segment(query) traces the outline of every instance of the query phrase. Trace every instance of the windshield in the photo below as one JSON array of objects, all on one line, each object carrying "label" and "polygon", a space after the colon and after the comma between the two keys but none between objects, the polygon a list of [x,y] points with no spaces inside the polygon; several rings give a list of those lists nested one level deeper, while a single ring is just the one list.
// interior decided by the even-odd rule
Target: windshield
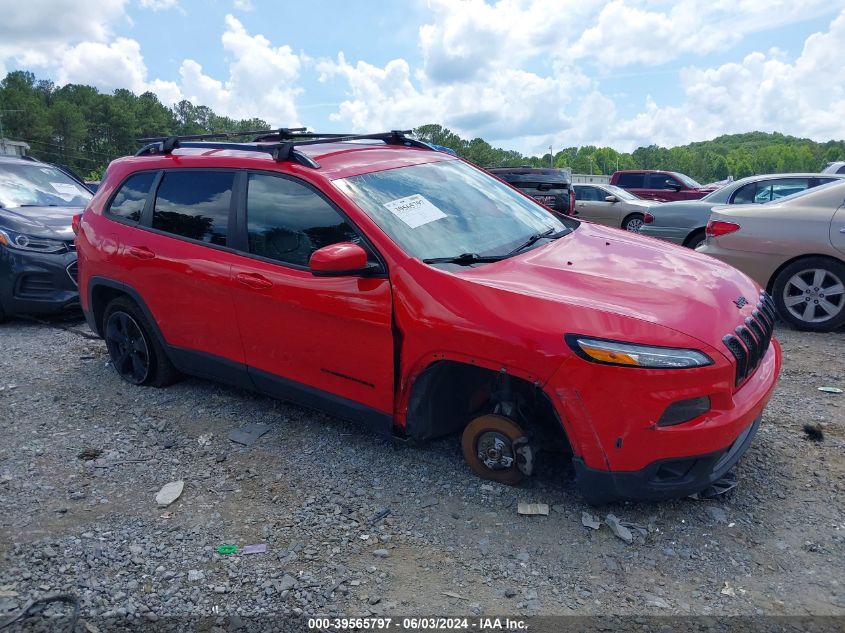
[{"label": "windshield", "polygon": [[700,188],[703,186],[693,179],[686,175],[681,173],[675,173],[674,175],[684,183],[687,187],[694,188]]},{"label": "windshield", "polygon": [[561,220],[544,207],[483,172],[458,160],[438,162],[392,169],[336,180],[334,185],[352,200],[372,218],[374,222],[409,255],[422,259],[454,256],[466,253],[485,255],[506,255],[513,248],[534,235],[547,232],[556,233],[574,228],[578,222]]},{"label": "windshield", "polygon": [[21,161],[21,163],[0,163],[0,206],[7,208],[27,206],[49,206],[84,207],[93,196],[90,192],[59,169],[46,165]]},{"label": "windshield", "polygon": [[604,185],[604,187],[608,192],[610,194],[614,195],[621,200],[638,200],[642,198],[626,190],[621,188],[614,185]]}]

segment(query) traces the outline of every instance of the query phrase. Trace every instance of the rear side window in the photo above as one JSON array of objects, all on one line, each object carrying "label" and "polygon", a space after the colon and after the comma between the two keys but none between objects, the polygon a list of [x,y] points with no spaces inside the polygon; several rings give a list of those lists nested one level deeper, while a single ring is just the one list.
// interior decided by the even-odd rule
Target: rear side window
[{"label": "rear side window", "polygon": [[308,187],[285,178],[261,174],[250,174],[247,198],[247,223],[249,250],[251,254],[294,265],[307,266],[314,251],[325,246],[341,242],[359,241],[358,235],[341,214],[324,199]]},{"label": "rear side window", "polygon": [[113,199],[108,210],[109,215],[134,222],[139,222],[149,192],[156,176],[157,172],[146,172],[133,175],[124,182]]},{"label": "rear side window", "polygon": [[645,175],[641,173],[626,173],[620,175],[616,185],[625,188],[644,188]]},{"label": "rear side window", "polygon": [[176,235],[217,245],[226,246],[227,240],[230,206],[235,172],[195,171],[184,170],[165,173],[157,192],[153,215],[153,228]]},{"label": "rear side window", "polygon": [[769,181],[758,184],[754,200],[755,203],[766,203],[807,189],[809,185],[808,179],[802,178],[793,178],[791,179],[782,179]]}]

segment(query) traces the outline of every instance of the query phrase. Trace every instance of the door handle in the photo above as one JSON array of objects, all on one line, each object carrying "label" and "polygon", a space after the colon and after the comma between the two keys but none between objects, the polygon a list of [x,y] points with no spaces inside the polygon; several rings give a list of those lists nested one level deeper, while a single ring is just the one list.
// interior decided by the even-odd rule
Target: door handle
[{"label": "door handle", "polygon": [[841,228],[839,232],[843,234],[845,234],[845,228]]},{"label": "door handle", "polygon": [[271,281],[258,274],[252,273],[239,273],[235,276],[238,282],[246,286],[256,289],[265,289],[270,288],[274,285]]},{"label": "door handle", "polygon": [[131,247],[131,246],[127,248],[128,254],[133,257],[140,259],[151,259],[155,257],[155,253],[148,248],[144,246],[138,247]]}]

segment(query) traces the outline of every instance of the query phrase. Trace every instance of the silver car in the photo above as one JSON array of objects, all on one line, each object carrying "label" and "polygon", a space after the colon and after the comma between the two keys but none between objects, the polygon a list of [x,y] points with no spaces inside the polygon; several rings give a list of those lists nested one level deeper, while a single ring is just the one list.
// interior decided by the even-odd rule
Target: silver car
[{"label": "silver car", "polygon": [[815,331],[829,331],[845,325],[845,181],[840,181],[808,190],[765,205],[750,204],[715,207],[708,222],[706,243],[697,250],[734,266],[754,279],[770,292],[781,317],[800,329]]},{"label": "silver car", "polygon": [[642,226],[644,215],[650,206],[655,204],[654,201],[642,199],[624,189],[612,185],[598,184],[586,184],[574,183],[575,195],[575,214],[578,218],[598,223],[635,232]]},{"label": "silver car", "polygon": [[698,200],[671,202],[656,205],[650,208],[639,233],[679,244],[695,249],[705,242],[705,227],[713,207],[728,204],[762,204],[845,177],[845,175],[826,174],[798,173],[796,174],[777,174],[753,176],[735,181]]}]

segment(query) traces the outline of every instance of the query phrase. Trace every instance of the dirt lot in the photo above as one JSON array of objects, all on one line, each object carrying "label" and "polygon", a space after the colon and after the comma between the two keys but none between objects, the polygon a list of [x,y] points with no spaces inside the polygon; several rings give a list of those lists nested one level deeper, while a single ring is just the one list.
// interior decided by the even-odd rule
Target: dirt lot
[{"label": "dirt lot", "polygon": [[[348,423],[256,395],[190,379],[164,390],[133,387],[119,380],[109,365],[104,345],[80,321],[46,324],[18,321],[0,326],[0,499],[0,620],[34,597],[58,591],[71,591],[81,598],[83,618],[115,616],[146,622],[168,616],[220,614],[448,615],[465,614],[845,615],[845,396],[817,391],[820,386],[845,387],[845,333],[815,335],[780,329],[785,358],[781,381],[755,443],[736,469],[740,486],[724,500],[615,505],[594,509],[581,502],[567,466],[548,467],[520,489],[486,483],[474,477],[463,463],[454,438],[418,448],[396,448]],[[595,531],[581,525],[584,510],[602,518],[609,513],[644,527],[628,545],[604,526]],[[267,422],[273,429],[249,448],[230,442],[228,432],[248,422]],[[185,480],[183,496],[164,512],[153,499],[163,483]],[[268,544],[266,554],[222,556],[214,550],[221,544]],[[518,517],[517,501],[546,502],[553,508],[548,517]],[[801,428],[806,423],[821,424],[825,439],[811,442]]]}]

